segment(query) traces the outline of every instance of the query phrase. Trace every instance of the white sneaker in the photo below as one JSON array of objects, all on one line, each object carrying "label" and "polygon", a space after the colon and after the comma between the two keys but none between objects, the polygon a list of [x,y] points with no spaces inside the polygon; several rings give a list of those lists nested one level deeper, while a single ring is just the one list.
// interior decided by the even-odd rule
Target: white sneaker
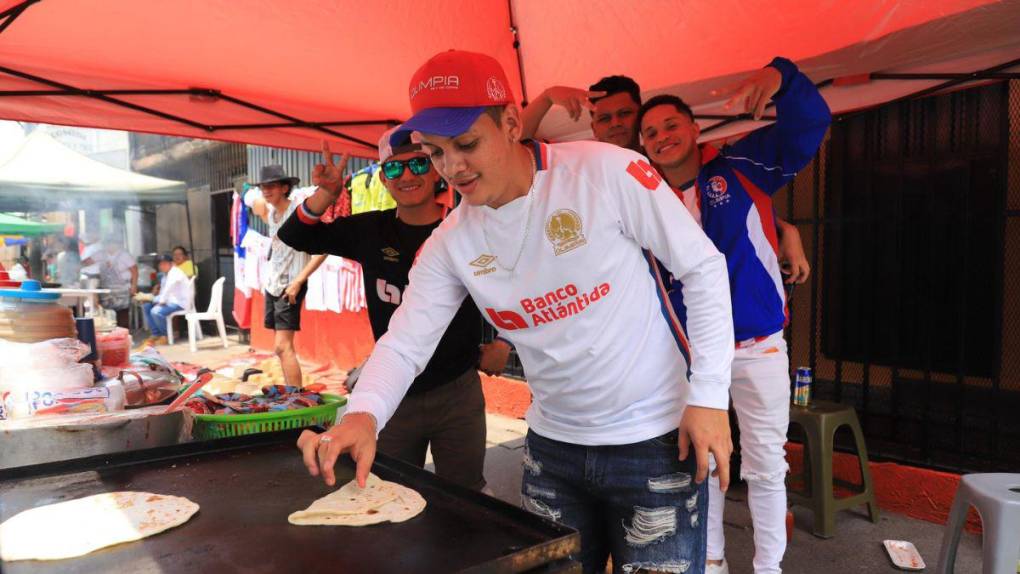
[{"label": "white sneaker", "polygon": [[706,566],[705,574],[729,574],[728,565],[724,558],[720,565],[708,564]]}]

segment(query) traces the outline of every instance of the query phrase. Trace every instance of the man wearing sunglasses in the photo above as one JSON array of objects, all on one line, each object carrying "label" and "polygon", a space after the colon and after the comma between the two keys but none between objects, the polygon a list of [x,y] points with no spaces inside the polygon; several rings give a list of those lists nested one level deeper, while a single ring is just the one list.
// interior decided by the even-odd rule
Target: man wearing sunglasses
[{"label": "man wearing sunglasses", "polygon": [[[436,199],[447,187],[418,145],[408,138],[391,147],[389,141],[395,129],[387,132],[379,142],[380,178],[398,206],[394,209],[363,213],[324,224],[309,216],[309,207],[320,213],[336,199],[320,188],[280,231],[280,238],[294,248],[312,253],[328,253],[361,262],[370,321],[376,340],[386,333],[391,317],[401,303],[408,285],[408,275],[419,249],[443,219],[446,208]],[[470,297],[461,304],[425,369],[414,381],[388,425],[379,436],[378,450],[421,467],[425,464],[426,450],[430,445],[438,475],[469,488],[480,489],[486,484],[483,476],[486,430],[483,396],[477,366],[488,372],[503,371],[509,351],[509,344],[499,339],[479,349],[482,319]]]}]

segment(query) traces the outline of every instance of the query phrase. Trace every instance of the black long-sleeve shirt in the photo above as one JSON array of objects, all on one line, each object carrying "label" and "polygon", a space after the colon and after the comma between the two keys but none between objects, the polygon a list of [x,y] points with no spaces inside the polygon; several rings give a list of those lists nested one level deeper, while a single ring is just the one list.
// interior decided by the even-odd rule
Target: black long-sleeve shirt
[{"label": "black long-sleeve shirt", "polygon": [[[330,223],[304,223],[295,212],[278,231],[279,239],[293,248],[311,254],[330,254],[358,261],[362,266],[368,311],[374,337],[377,341],[387,330],[391,316],[399,305],[409,281],[408,276],[417,252],[440,222],[424,225],[410,225],[397,218],[395,209],[364,213],[337,219]],[[462,304],[441,340],[425,369],[415,380],[408,393],[413,394],[435,388],[453,380],[478,364],[481,335],[481,317],[472,299],[468,296]]]}]

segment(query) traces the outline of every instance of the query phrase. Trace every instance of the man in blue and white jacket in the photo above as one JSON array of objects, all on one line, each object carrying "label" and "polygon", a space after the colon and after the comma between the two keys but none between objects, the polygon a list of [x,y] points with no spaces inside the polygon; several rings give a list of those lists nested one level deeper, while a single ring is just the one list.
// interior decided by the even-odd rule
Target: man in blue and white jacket
[{"label": "man in blue and white jacket", "polygon": [[[776,122],[720,149],[696,144],[700,131],[689,107],[677,96],[665,95],[650,99],[640,109],[638,120],[646,153],[727,260],[736,342],[730,392],[741,430],[742,478],[748,482],[750,507],[755,534],[755,573],[778,573],[786,545],[785,522],[786,507],[785,476],[788,469],[784,448],[789,418],[789,361],[782,331],[788,317],[778,254],[778,244],[772,195],[788,183],[816,154],[832,119],[827,105],[811,81],[789,60],[778,58],[734,88],[727,107],[740,106],[759,119],[770,99],[776,106]],[[710,572],[726,572],[722,526],[723,495],[710,490],[707,560]],[[672,280],[670,298],[679,321],[685,323],[686,313],[680,281]]]}]

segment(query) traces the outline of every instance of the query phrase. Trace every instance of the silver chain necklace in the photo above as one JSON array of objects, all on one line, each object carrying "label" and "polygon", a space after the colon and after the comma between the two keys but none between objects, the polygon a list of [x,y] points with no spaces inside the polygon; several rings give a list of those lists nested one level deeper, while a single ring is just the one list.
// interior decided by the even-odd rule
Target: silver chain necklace
[{"label": "silver chain necklace", "polygon": [[[528,204],[527,214],[524,227],[524,230],[518,251],[512,265],[508,267],[503,265],[500,258],[496,256],[495,261],[496,265],[508,273],[513,274],[521,258],[525,246],[529,236],[534,201],[531,193],[537,173],[537,166],[534,154],[532,150],[528,150],[528,155],[531,165],[531,182],[526,197]],[[492,248],[487,235],[487,217],[483,224],[482,234],[489,252],[496,251]]]}]

